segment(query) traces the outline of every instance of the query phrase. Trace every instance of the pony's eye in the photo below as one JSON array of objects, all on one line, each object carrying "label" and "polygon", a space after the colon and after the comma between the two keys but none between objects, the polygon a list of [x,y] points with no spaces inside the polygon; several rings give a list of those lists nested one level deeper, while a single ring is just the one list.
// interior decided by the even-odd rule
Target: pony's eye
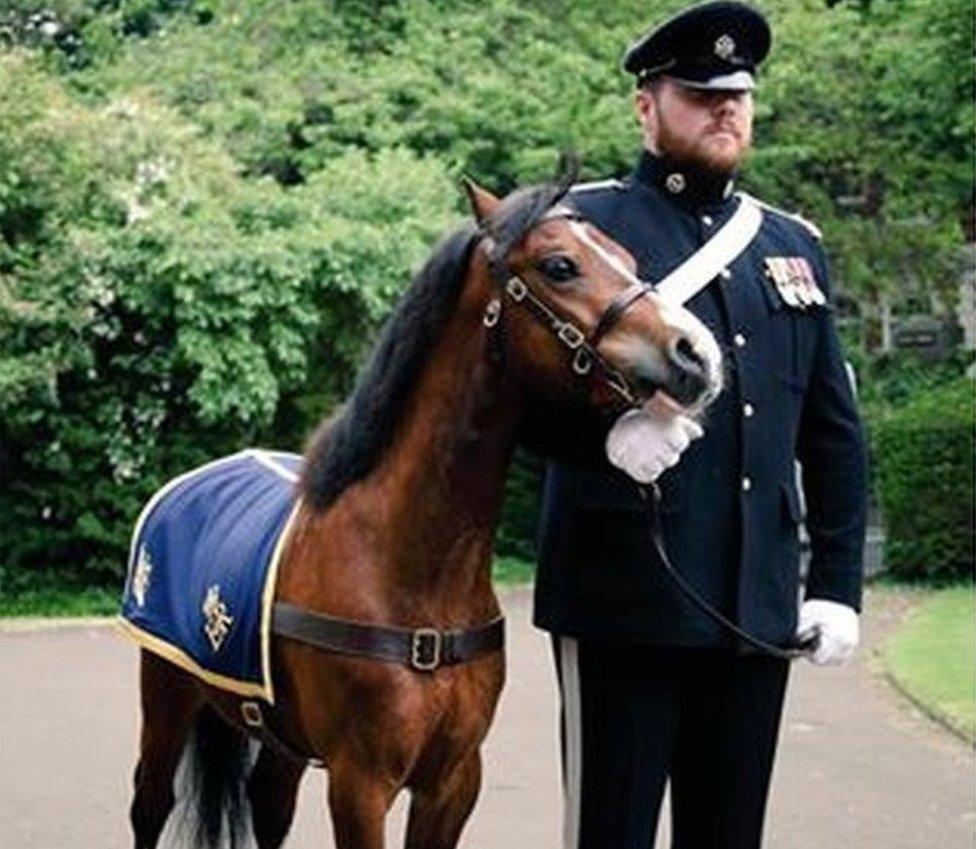
[{"label": "pony's eye", "polygon": [[564,282],[575,278],[579,276],[579,270],[574,261],[565,256],[558,255],[542,259],[537,265],[538,270],[552,281],[559,282]]}]

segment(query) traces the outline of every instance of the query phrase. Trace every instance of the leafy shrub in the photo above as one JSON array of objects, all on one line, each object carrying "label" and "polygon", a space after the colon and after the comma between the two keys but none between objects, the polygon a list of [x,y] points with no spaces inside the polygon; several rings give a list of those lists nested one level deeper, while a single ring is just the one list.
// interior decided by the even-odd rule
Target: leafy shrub
[{"label": "leafy shrub", "polygon": [[951,385],[920,395],[874,425],[873,437],[879,494],[887,525],[886,562],[896,574],[909,578],[972,575],[974,567],[974,469],[976,465],[976,437],[974,433],[974,387],[971,379],[961,378]]},{"label": "leafy shrub", "polygon": [[956,383],[974,362],[974,351],[958,349],[952,352],[943,360],[933,362],[925,359],[916,352],[908,350],[897,350],[871,356],[856,348],[847,348],[847,352],[852,360],[858,376],[858,394],[860,402],[867,408],[869,417],[882,418],[890,412],[904,405],[919,395],[947,385]]},{"label": "leafy shrub", "polygon": [[0,224],[4,281],[0,296],[0,411],[2,415],[3,476],[0,546],[6,590],[39,583],[42,570],[56,568],[62,581],[100,584],[121,574],[129,531],[142,501],[168,477],[202,461],[257,441],[295,448],[318,417],[346,392],[369,336],[452,216],[457,193],[439,165],[395,149],[372,156],[355,151],[333,159],[303,186],[289,192],[272,180],[244,181],[227,155],[150,97],[134,95],[91,109],[68,99],[60,86],[15,54],[0,58],[0,121],[5,128],[0,156]]},{"label": "leafy shrub", "polygon": [[[626,173],[639,144],[630,81],[619,69],[619,55],[642,27],[687,3],[665,0],[651,11],[643,0],[556,4],[534,0],[288,0],[5,0],[0,6],[0,368],[2,458],[0,550],[7,590],[51,564],[55,582],[111,580],[121,566],[129,523],[146,493],[175,471],[250,441],[297,448],[313,422],[345,394],[364,347],[410,274],[460,206],[452,180],[463,170],[499,190],[548,177],[559,149],[582,150],[587,179]],[[821,224],[846,295],[875,301],[885,291],[898,295],[908,280],[955,289],[946,258],[957,251],[959,219],[971,200],[972,4],[966,0],[907,0],[897,3],[783,1],[770,10],[777,41],[757,103],[757,149],[743,176],[746,188],[774,203],[801,209]],[[534,521],[534,474],[520,463],[511,477],[499,549],[529,555]],[[917,389],[905,383],[884,396],[877,415]]]},{"label": "leafy shrub", "polygon": [[501,520],[496,540],[496,548],[500,556],[507,556],[526,561],[535,561],[535,537],[539,508],[539,493],[544,462],[537,456],[521,450],[516,452],[506,483],[506,493]]}]

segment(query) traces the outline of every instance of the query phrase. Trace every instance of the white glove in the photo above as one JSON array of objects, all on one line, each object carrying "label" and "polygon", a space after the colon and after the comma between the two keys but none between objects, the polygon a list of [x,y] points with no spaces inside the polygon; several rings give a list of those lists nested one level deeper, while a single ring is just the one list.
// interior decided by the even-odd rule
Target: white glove
[{"label": "white glove", "polygon": [[625,472],[632,478],[642,484],[651,483],[666,469],[675,465],[690,442],[702,436],[704,431],[696,421],[669,409],[651,409],[646,406],[641,409],[631,410],[621,415],[610,430],[606,440],[606,455],[611,463]]},{"label": "white glove", "polygon": [[833,601],[821,599],[809,599],[803,603],[800,610],[797,637],[798,641],[803,641],[817,634],[818,638],[813,651],[809,656],[809,660],[816,665],[841,665],[850,658],[859,642],[859,618],[857,612],[849,606]]}]

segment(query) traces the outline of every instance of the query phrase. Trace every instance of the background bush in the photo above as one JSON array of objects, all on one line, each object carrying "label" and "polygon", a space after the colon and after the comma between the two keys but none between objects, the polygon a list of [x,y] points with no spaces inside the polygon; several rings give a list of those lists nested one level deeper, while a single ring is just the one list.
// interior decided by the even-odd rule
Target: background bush
[{"label": "background bush", "polygon": [[[500,192],[549,177],[561,149],[580,150],[588,178],[629,171],[639,143],[631,108],[632,81],[618,69],[621,50],[648,24],[687,2],[668,0],[651,10],[643,0],[591,4],[542,0],[74,0],[6,0],[0,7],[0,565],[5,591],[44,583],[113,584],[122,572],[129,529],[145,497],[166,479],[196,462],[255,443],[297,450],[314,424],[344,396],[373,333],[437,238],[466,212],[456,184],[464,171]],[[953,307],[962,221],[972,203],[973,9],[969,0],[781,1],[769,10],[777,40],[758,95],[755,155],[743,174],[743,186],[774,203],[803,210],[822,225],[843,293],[869,310],[905,289]],[[531,557],[538,464],[520,458],[512,479],[498,546],[505,553]]]},{"label": "background bush", "polygon": [[971,578],[976,560],[975,546],[976,484],[976,434],[974,430],[974,396],[972,380],[960,378],[950,385],[921,394],[876,423],[873,429],[874,452],[879,494],[887,525],[886,562],[893,573],[910,578],[962,576]]}]

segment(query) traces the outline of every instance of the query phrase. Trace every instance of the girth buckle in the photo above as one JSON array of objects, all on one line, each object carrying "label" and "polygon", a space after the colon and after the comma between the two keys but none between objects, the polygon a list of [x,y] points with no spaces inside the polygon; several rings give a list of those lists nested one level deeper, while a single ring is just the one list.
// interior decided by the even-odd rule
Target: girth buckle
[{"label": "girth buckle", "polygon": [[442,635],[438,630],[431,628],[418,628],[413,631],[411,637],[411,652],[410,663],[415,670],[427,672],[434,671],[441,665],[442,643]]}]

